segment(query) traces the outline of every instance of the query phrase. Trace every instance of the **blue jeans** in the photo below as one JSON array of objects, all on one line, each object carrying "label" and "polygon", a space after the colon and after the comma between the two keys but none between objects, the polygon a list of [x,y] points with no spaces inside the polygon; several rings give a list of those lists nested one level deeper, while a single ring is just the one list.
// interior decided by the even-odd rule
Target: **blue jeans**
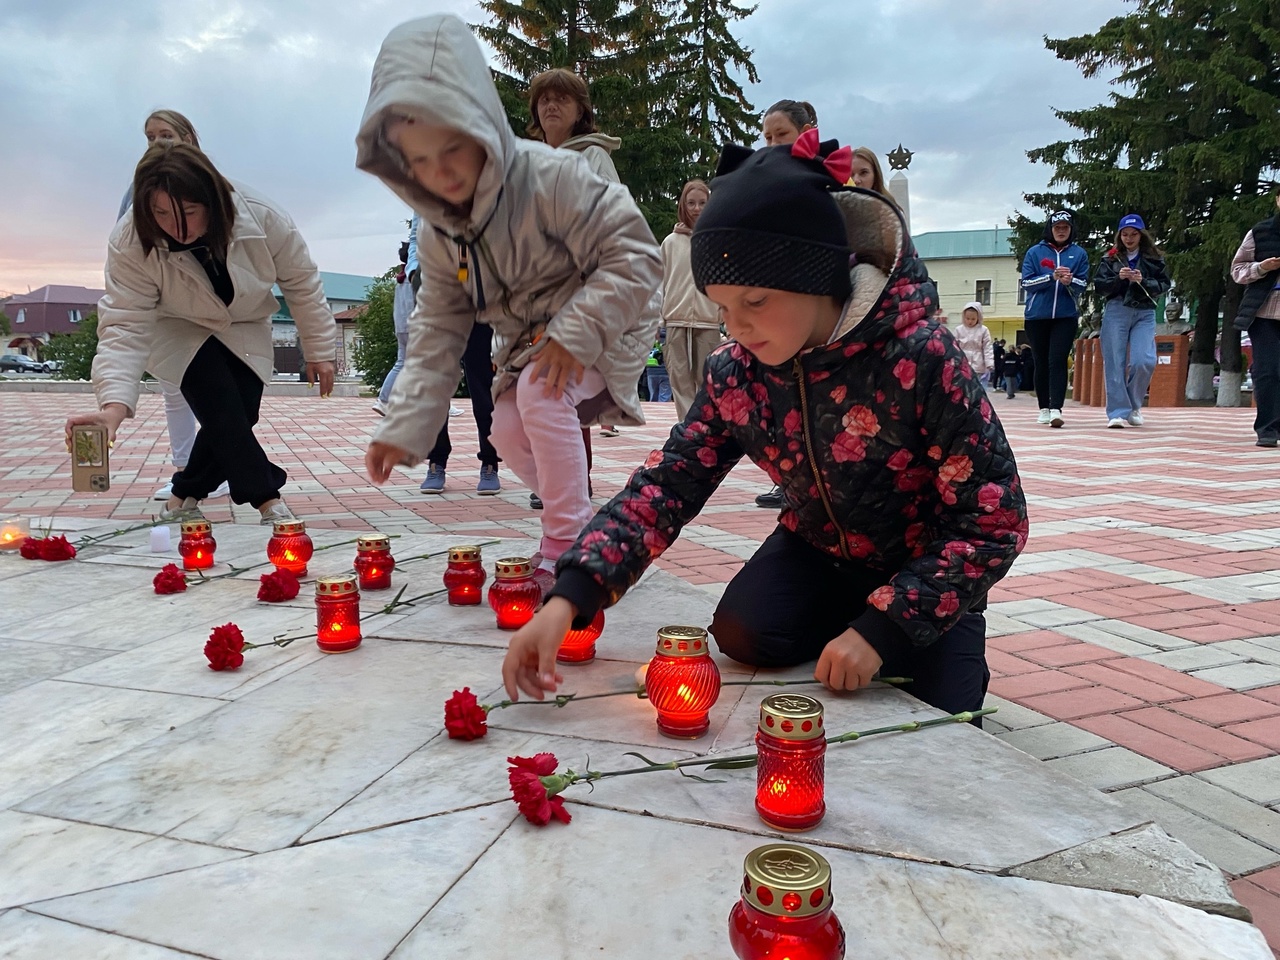
[{"label": "blue jeans", "polygon": [[672,396],[668,373],[665,367],[646,367],[646,375],[650,402],[668,402],[672,401]]},{"label": "blue jeans", "polygon": [[1101,340],[1106,396],[1106,414],[1108,419],[1124,419],[1140,411],[1156,366],[1154,308],[1126,307],[1119,298],[1108,300],[1104,305],[1101,332]]},{"label": "blue jeans", "polygon": [[379,401],[384,405],[388,403],[396,379],[404,366],[407,347],[408,333],[406,328],[405,332],[397,331],[397,357],[396,362],[385,377],[378,396]]}]

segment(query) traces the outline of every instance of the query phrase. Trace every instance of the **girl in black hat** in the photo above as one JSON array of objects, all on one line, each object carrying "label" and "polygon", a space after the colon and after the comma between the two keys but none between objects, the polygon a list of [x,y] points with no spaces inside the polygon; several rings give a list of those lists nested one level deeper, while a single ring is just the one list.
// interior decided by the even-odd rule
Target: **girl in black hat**
[{"label": "girl in black hat", "polygon": [[779,525],[727,587],[710,627],[721,653],[742,663],[779,668],[816,660],[815,677],[833,690],[857,690],[882,670],[914,678],[908,692],[948,712],[980,708],[989,676],[985,660],[985,598],[1026,543],[1026,507],[1013,456],[985,392],[946,326],[931,318],[932,285],[910,248],[900,213],[886,200],[868,191],[842,187],[849,177],[848,149],[836,152],[812,131],[789,146],[727,152],[691,241],[695,283],[719,306],[732,340],[712,353],[691,411],[558,561],[556,582],[543,609],[513,638],[502,670],[508,694],[541,697],[558,686],[554,656],[569,626],[586,624],[600,608],[616,602],[696,515],[744,454],[764,469],[781,488],[784,502]]}]

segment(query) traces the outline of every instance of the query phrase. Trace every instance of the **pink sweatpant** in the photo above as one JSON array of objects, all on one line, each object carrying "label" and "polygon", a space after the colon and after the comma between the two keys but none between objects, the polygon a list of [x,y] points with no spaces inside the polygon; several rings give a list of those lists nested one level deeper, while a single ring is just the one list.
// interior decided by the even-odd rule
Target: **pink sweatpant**
[{"label": "pink sweatpant", "polygon": [[581,383],[570,385],[560,399],[544,396],[544,380],[532,381],[533,363],[524,368],[515,386],[502,393],[495,402],[490,440],[507,467],[543,501],[541,552],[546,560],[555,560],[570,547],[595,513],[588,495],[587,461],[576,404],[599,395],[605,388],[602,375],[594,369],[586,369]]}]

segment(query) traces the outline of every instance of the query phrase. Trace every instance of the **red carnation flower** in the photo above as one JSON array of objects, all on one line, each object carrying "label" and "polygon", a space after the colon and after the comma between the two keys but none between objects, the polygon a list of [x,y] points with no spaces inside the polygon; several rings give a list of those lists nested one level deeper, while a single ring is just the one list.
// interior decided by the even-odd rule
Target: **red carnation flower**
[{"label": "red carnation flower", "polygon": [[1054,260],[1046,257],[1041,260],[1040,265],[1043,267],[1051,268],[1055,268],[1056,264]]},{"label": "red carnation flower", "polygon": [[35,560],[40,558],[40,551],[42,540],[31,537],[26,537],[20,545],[20,556],[26,559]]},{"label": "red carnation flower", "polygon": [[467,686],[460,691],[455,691],[445,704],[445,727],[450,738],[464,740],[472,740],[484,737],[487,732],[487,713],[478,703],[477,699]]},{"label": "red carnation flower", "polygon": [[185,575],[175,564],[170,563],[164,566],[158,574],[153,578],[153,586],[156,594],[170,594],[185,591],[187,587]]},{"label": "red carnation flower", "polygon": [[241,666],[244,660],[242,651],[245,645],[244,637],[239,627],[232,622],[214,628],[204,649],[205,655],[209,661],[209,668],[216,671],[233,670]]},{"label": "red carnation flower", "polygon": [[299,582],[296,576],[291,571],[279,570],[273,573],[265,574],[260,577],[260,586],[257,596],[259,600],[267,602],[281,602],[293,599],[299,594]]},{"label": "red carnation flower", "polygon": [[554,775],[558,762],[553,754],[543,752],[532,758],[508,757],[509,769],[509,782],[513,797],[521,812],[529,822],[539,826],[547,825],[553,816],[565,824],[570,823],[571,817],[560,797],[555,795],[565,784],[561,778]]},{"label": "red carnation flower", "polygon": [[53,562],[69,560],[74,558],[77,552],[75,547],[71,545],[65,536],[46,537],[40,544],[40,559]]}]

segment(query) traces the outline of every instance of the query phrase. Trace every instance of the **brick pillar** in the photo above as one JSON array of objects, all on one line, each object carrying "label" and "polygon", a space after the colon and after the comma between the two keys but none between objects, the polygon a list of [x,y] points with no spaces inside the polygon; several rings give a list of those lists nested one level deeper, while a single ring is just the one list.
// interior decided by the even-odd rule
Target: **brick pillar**
[{"label": "brick pillar", "polygon": [[1090,384],[1090,394],[1089,405],[1097,407],[1105,406],[1105,367],[1102,352],[1100,338],[1092,338],[1088,341],[1093,358],[1092,373]]},{"label": "brick pillar", "polygon": [[1189,360],[1189,334],[1161,335],[1156,337],[1156,366],[1149,389],[1148,406],[1153,407],[1185,406],[1185,399]]},{"label": "brick pillar", "polygon": [[1087,401],[1089,389],[1090,367],[1090,354],[1087,348],[1087,341],[1083,339],[1076,339],[1074,346],[1074,360],[1072,382],[1072,400],[1083,404]]}]

